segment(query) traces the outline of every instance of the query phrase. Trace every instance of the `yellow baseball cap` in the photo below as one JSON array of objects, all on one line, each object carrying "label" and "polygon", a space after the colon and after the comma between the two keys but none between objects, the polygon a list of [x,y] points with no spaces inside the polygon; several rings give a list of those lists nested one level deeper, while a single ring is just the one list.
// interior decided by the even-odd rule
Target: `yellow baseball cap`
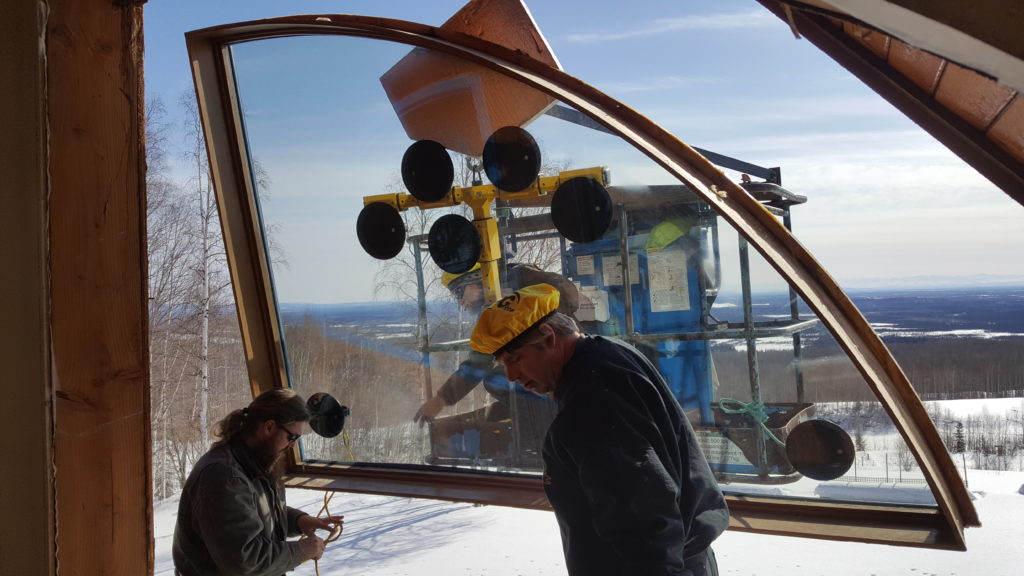
[{"label": "yellow baseball cap", "polygon": [[538,284],[522,288],[501,299],[484,309],[474,328],[470,340],[471,347],[478,352],[496,355],[512,343],[527,330],[556,312],[560,299],[559,290],[548,284]]}]

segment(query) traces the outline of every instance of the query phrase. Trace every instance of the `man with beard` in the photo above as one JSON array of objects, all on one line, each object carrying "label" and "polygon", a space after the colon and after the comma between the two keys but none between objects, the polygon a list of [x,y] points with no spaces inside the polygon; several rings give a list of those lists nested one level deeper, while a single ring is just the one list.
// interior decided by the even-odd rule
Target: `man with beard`
[{"label": "man with beard", "polygon": [[[414,416],[414,421],[421,424],[433,420],[445,407],[453,405],[462,399],[481,383],[495,401],[488,407],[486,419],[489,423],[512,419],[518,430],[521,449],[539,455],[541,440],[556,412],[556,407],[549,399],[531,393],[505,378],[503,371],[494,365],[491,356],[470,350],[468,356],[438,390],[436,394],[425,402]],[[559,311],[571,317],[579,308],[579,296],[575,284],[559,274],[546,271],[532,264],[510,263],[503,269],[500,283],[506,294],[527,285],[545,283],[555,286],[561,294]],[[463,274],[442,273],[441,281],[455,298],[460,306],[478,316],[484,304],[484,293],[479,263]]]},{"label": "man with beard", "polygon": [[[173,543],[173,558],[177,576],[211,576],[225,574],[245,574],[251,576],[279,576],[293,569],[306,559],[320,559],[326,543],[314,533],[319,529],[330,531],[342,527],[342,516],[317,518],[286,505],[284,488],[274,470],[275,464],[301,435],[303,426],[310,418],[309,410],[302,398],[289,389],[279,388],[262,393],[245,408],[233,411],[216,425],[215,434],[219,439],[195,465],[188,478],[181,494]],[[300,540],[288,541],[289,536],[301,536]]]}]

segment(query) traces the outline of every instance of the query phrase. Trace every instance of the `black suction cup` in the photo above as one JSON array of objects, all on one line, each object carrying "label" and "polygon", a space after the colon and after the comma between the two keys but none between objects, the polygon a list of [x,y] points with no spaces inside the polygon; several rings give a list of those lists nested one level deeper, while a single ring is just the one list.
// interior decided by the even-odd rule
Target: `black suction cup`
[{"label": "black suction cup", "polygon": [[806,477],[824,481],[838,478],[847,472],[852,465],[855,454],[855,449],[852,441],[846,431],[834,423],[823,420],[808,420],[797,425],[788,435],[786,442],[786,451],[788,459],[795,469]]},{"label": "black suction cup", "polygon": [[540,170],[541,160],[540,150],[534,138],[525,130],[516,126],[506,126],[495,131],[486,142],[482,154],[484,170],[492,184],[501,190],[515,192],[528,188],[536,179]]},{"label": "black suction cup", "polygon": [[319,392],[310,396],[307,401],[307,406],[311,414],[310,427],[319,435],[326,438],[332,438],[340,434],[344,427],[346,417],[350,414],[349,408],[340,404],[330,394]]},{"label": "black suction cup", "polygon": [[403,248],[406,232],[404,223],[398,211],[390,205],[382,202],[375,202],[365,205],[358,217],[356,226],[358,240],[365,251],[375,258],[383,260],[395,257]]},{"label": "black suction cup", "polygon": [[454,274],[460,274],[468,271],[478,262],[482,248],[481,240],[479,234],[471,222],[464,217],[454,214],[449,214],[439,218],[431,227],[428,236],[428,249],[435,263],[444,271]]},{"label": "black suction cup", "polygon": [[434,140],[421,140],[410,145],[403,156],[401,167],[401,173],[403,181],[408,191],[417,199],[426,202],[435,202],[441,200],[450,192],[454,179],[454,167],[450,156],[444,146]]},{"label": "black suction cup", "polygon": [[561,184],[556,191],[551,201],[551,216],[555,226],[562,235],[573,242],[590,242],[602,237],[608,230],[611,224],[613,214],[611,197],[605,188],[595,179],[581,176],[573,178]]}]

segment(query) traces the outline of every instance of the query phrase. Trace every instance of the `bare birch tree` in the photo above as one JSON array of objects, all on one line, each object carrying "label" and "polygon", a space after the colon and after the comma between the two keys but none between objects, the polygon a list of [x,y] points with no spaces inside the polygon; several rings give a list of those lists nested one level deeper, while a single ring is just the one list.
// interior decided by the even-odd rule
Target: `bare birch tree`
[{"label": "bare birch tree", "polygon": [[184,113],[187,143],[182,155],[190,167],[190,175],[186,186],[191,200],[194,222],[192,231],[193,265],[192,285],[198,340],[198,366],[196,408],[200,441],[205,444],[210,436],[210,315],[227,305],[226,295],[229,284],[226,272],[226,258],[220,226],[216,199],[209,168],[202,128],[195,99],[191,94],[184,94],[180,100],[181,109]]}]

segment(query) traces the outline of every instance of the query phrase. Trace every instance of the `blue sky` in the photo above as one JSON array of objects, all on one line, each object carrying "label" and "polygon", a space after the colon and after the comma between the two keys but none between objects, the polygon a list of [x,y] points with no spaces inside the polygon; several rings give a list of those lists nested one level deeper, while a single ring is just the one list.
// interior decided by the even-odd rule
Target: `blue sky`
[{"label": "blue sky", "polygon": [[[794,210],[794,233],[844,286],[857,286],[883,277],[1012,275],[1024,278],[1024,261],[1018,254],[1024,243],[1023,209],[806,40],[796,40],[787,26],[754,1],[708,1],[582,2],[526,2],[565,71],[593,85],[649,117],[691,145],[766,166],[781,166],[785,189],[808,197],[808,203]],[[146,94],[162,99],[173,116],[179,96],[192,88],[183,35],[189,30],[239,21],[301,13],[347,13],[390,17],[439,25],[462,6],[463,1],[384,1],[312,2],[151,0],[145,5]],[[261,98],[271,101],[291,87],[287,82],[259,84],[254,75],[253,112]],[[373,299],[372,285],[347,287],[346,299]],[[331,300],[332,295],[303,291],[297,283],[293,298],[309,301]],[[265,141],[284,142],[295,125],[285,121]],[[331,77],[326,75],[305,87],[306,93],[332,89]],[[352,174],[334,175],[352,181],[368,194],[381,192]],[[293,249],[288,258],[301,270],[303,257]],[[308,161],[312,157],[293,148],[293,155]],[[268,49],[262,59],[285,56]],[[275,126],[269,121],[259,125],[267,132]],[[374,263],[352,261],[349,266],[366,266]],[[305,94],[294,85],[296,99]],[[303,245],[297,235],[292,246]]]}]

